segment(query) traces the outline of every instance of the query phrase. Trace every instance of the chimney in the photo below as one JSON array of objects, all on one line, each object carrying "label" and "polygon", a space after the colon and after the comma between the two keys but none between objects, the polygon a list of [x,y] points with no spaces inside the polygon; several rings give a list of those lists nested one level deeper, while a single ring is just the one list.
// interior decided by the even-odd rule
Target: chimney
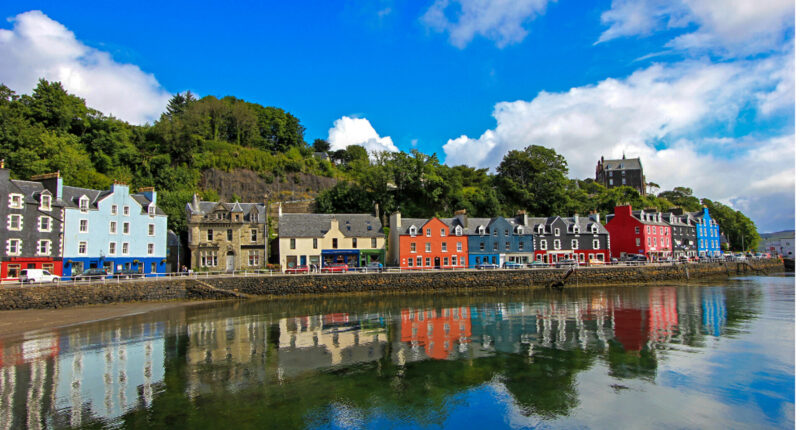
[{"label": "chimney", "polygon": [[455,211],[454,215],[459,221],[462,225],[463,229],[468,227],[468,220],[467,213],[465,209],[463,209]]},{"label": "chimney", "polygon": [[573,218],[574,222],[574,224],[579,225],[580,223],[580,218],[578,214],[576,213],[575,213]]},{"label": "chimney", "polygon": [[376,202],[374,206],[375,210],[375,217],[379,219],[380,219],[380,215],[379,204]]},{"label": "chimney", "polygon": [[53,195],[56,200],[62,199],[63,195],[63,178],[60,177],[60,171],[52,173],[39,175],[35,175],[30,178],[32,181],[36,181],[41,182],[45,189],[47,189]]},{"label": "chimney", "polygon": [[192,199],[192,208],[194,212],[199,212],[199,202],[198,197],[196,193],[194,193]]},{"label": "chimney", "polygon": [[138,190],[138,192],[142,194],[149,200],[154,204],[157,204],[156,200],[157,196],[157,194],[154,188],[155,187],[143,187]]},{"label": "chimney", "polygon": [[593,211],[591,211],[588,217],[593,221],[600,224],[599,215],[597,212]]},{"label": "chimney", "polygon": [[517,215],[517,216],[520,220],[519,222],[524,226],[528,226],[528,218],[527,214],[525,210],[518,210]]},{"label": "chimney", "polygon": [[278,205],[278,216],[279,218],[282,217],[283,212],[282,211],[282,202],[279,202]]}]

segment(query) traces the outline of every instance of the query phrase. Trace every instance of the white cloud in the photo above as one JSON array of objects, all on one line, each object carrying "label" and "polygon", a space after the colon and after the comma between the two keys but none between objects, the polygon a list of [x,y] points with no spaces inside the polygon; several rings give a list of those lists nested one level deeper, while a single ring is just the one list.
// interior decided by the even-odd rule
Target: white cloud
[{"label": "white cloud", "polygon": [[60,81],[66,90],[85,99],[89,106],[132,123],[140,124],[157,119],[170,97],[151,74],[145,73],[136,65],[116,63],[108,53],[85,45],[76,38],[74,34],[63,25],[51,19],[40,11],[28,11],[10,19],[13,24],[12,30],[0,29],[0,81],[19,93],[29,93],[36,85],[40,77],[52,81]]},{"label": "white cloud", "polygon": [[[567,159],[571,177],[581,178],[594,177],[594,168],[600,157],[638,156],[642,158],[648,181],[657,182],[664,190],[681,185],[692,187],[698,195],[733,204],[739,208],[752,207],[765,196],[764,185],[770,184],[770,194],[793,202],[794,182],[793,167],[794,135],[759,140],[754,138],[698,138],[693,136],[708,134],[708,129],[723,130],[731,126],[744,108],[761,100],[761,109],[770,108],[759,94],[770,94],[773,99],[789,99],[788,89],[780,85],[783,65],[794,61],[790,58],[780,61],[743,61],[715,64],[704,61],[689,61],[669,66],[657,65],[638,71],[624,79],[607,79],[595,85],[574,88],[562,93],[542,92],[530,101],[501,102],[496,105],[493,114],[498,123],[495,129],[485,131],[478,139],[462,136],[449,140],[443,147],[449,165],[466,164],[478,167],[496,167],[508,151],[538,145],[553,148]],[[768,227],[776,213],[770,215],[764,211],[765,218],[755,219]],[[777,172],[793,173],[780,180],[768,179]],[[793,207],[780,204],[793,217]]]},{"label": "white cloud", "polygon": [[362,146],[370,153],[388,151],[393,152],[397,152],[398,148],[394,145],[391,137],[380,137],[369,121],[364,118],[357,118],[344,116],[334,121],[333,127],[329,129],[328,136],[328,141],[331,145],[332,150],[344,149],[348,146],[353,145],[358,145]]},{"label": "white cloud", "polygon": [[498,47],[520,42],[527,36],[527,31],[523,28],[523,24],[534,19],[537,14],[543,13],[549,0],[435,0],[434,4],[430,6],[422,17],[422,22],[435,31],[448,33],[451,44],[459,48],[463,48],[472,41],[475,35],[480,35],[495,42]]},{"label": "white cloud", "polygon": [[750,54],[779,48],[783,44],[786,31],[792,28],[794,13],[794,0],[682,0],[678,1],[660,0],[614,0],[610,9],[601,15],[602,22],[610,27],[598,38],[598,43],[625,36],[644,35],[667,28],[684,27],[691,23],[696,24],[696,30],[676,37],[667,45],[678,49],[720,51],[728,54]]}]

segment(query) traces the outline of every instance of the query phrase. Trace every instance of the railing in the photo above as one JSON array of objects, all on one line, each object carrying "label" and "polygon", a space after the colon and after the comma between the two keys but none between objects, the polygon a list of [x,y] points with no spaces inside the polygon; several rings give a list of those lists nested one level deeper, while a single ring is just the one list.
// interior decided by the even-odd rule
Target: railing
[{"label": "railing", "polygon": [[[364,267],[350,268],[346,271],[338,272],[327,272],[318,268],[307,272],[291,273],[263,269],[223,271],[176,272],[172,273],[120,274],[89,276],[78,276],[74,278],[65,278],[55,282],[64,285],[78,285],[91,283],[118,284],[133,282],[151,281],[157,279],[206,279],[240,277],[303,276],[318,275],[332,276],[350,274],[358,274],[365,275],[383,273],[406,273],[459,272],[508,271],[519,271],[576,268],[580,270],[607,267],[624,267],[631,266],[648,267],[669,266],[685,264],[713,263],[761,260],[765,258],[747,257],[743,260],[739,257],[702,258],[687,261],[677,260],[651,261],[603,261],[568,263],[563,261],[559,262],[535,264],[528,263],[524,264],[520,263],[522,267],[486,267],[482,268],[458,266],[448,267],[384,267],[380,268]],[[34,282],[27,284],[23,284],[16,281],[5,281],[2,287],[20,287],[33,284],[40,284],[43,282]]]}]

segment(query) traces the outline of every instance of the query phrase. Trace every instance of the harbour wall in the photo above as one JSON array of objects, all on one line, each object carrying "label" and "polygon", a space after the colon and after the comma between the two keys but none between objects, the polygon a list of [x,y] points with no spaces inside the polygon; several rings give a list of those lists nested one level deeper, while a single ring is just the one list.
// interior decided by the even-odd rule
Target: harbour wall
[{"label": "harbour wall", "polygon": [[[354,294],[389,294],[432,293],[449,291],[474,292],[516,288],[542,288],[564,279],[568,269],[536,269],[532,270],[440,271],[392,273],[367,273],[254,276],[240,277],[230,276],[203,278],[164,278],[117,282],[1,287],[0,292],[0,310],[57,308],[74,306],[125,302],[239,299],[301,295]],[[668,282],[672,283],[733,276],[744,273],[750,274],[783,271],[783,264],[777,260],[750,261],[750,267],[735,262],[646,266],[614,266],[579,268],[564,283],[565,288],[600,285],[639,285]]]}]

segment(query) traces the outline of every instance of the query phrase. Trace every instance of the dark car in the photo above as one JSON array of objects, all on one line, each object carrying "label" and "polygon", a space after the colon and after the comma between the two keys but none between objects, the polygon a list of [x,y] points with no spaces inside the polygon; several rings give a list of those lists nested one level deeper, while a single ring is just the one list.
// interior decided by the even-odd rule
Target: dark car
[{"label": "dark car", "polygon": [[131,269],[123,269],[119,271],[114,273],[113,276],[115,278],[124,279],[128,279],[137,277],[142,276],[137,270]]},{"label": "dark car", "polygon": [[105,269],[99,268],[92,268],[86,270],[80,274],[72,277],[73,280],[84,281],[102,279],[108,276],[108,274]]}]

